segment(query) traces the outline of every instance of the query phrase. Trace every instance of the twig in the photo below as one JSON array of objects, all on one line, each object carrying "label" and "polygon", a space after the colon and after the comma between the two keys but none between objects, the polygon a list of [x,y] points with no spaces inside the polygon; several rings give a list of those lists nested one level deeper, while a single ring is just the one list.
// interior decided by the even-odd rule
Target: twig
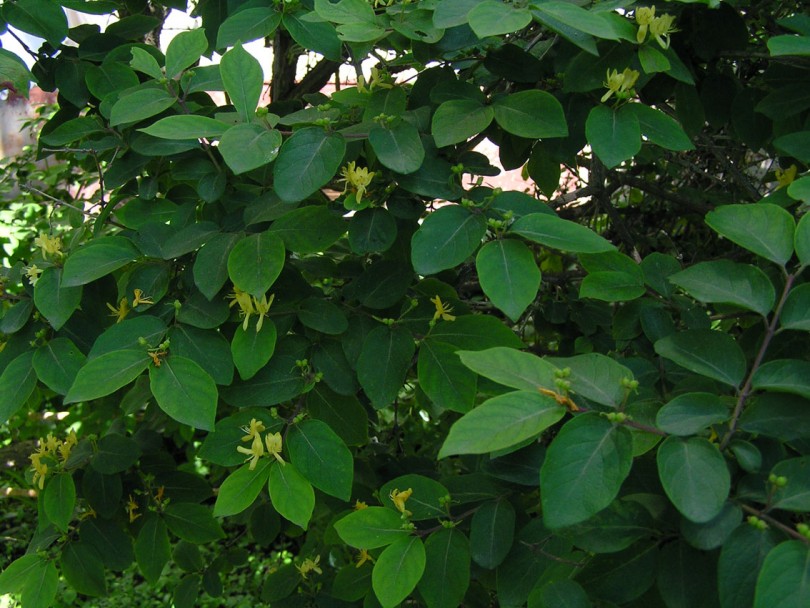
[{"label": "twig", "polygon": [[[58,206],[65,206],[81,213],[87,217],[95,218],[96,215],[70,203],[58,199],[45,192],[42,191],[28,184],[20,184],[20,187],[33,193],[37,194],[50,200]],[[125,226],[113,220],[108,220],[111,224],[121,228],[126,228]]]},{"label": "twig", "polygon": [[745,511],[759,518],[793,538],[801,541],[806,544],[810,544],[810,540],[791,527],[786,525],[764,512],[745,504],[740,504],[740,507]]},{"label": "twig", "polygon": [[796,276],[795,274],[789,274],[786,279],[784,288],[771,320],[767,327],[766,332],[751,368],[739,393],[736,405],[733,411],[728,430],[720,444],[721,451],[726,448],[736,432],[738,422],[746,403],[752,392],[752,379],[763,359],[770,343],[775,334],[780,315]]}]

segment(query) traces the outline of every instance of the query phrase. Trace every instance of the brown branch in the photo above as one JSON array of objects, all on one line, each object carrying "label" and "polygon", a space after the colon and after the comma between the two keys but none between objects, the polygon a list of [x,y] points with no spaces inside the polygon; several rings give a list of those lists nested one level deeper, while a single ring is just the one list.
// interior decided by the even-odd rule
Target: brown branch
[{"label": "brown branch", "polygon": [[333,74],[337,72],[341,63],[323,58],[313,68],[309,70],[299,83],[289,92],[287,98],[292,99],[299,98],[307,94],[319,92],[329,81]]},{"label": "brown branch", "polygon": [[810,540],[791,527],[784,524],[773,517],[762,511],[745,504],[740,504],[740,507],[745,511],[759,518],[783,532],[792,538],[801,541],[806,544],[810,544]]},{"label": "brown branch", "polygon": [[617,183],[633,187],[680,206],[688,210],[704,215],[711,210],[710,206],[694,200],[690,198],[684,197],[664,189],[653,183],[647,180],[626,174],[614,172],[611,176]]}]

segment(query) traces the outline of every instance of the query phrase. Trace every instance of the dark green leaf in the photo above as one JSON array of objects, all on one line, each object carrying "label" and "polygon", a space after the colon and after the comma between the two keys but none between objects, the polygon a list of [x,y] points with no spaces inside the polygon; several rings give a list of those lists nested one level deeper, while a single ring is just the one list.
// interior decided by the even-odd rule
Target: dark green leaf
[{"label": "dark green leaf", "polygon": [[636,155],[641,149],[641,131],[639,121],[635,112],[626,105],[616,109],[612,109],[604,105],[598,105],[593,108],[589,114],[586,124],[586,136],[595,153],[608,169],[612,168]]},{"label": "dark green leaf", "polygon": [[739,386],[743,379],[746,371],[746,361],[742,350],[731,336],[717,331],[694,329],[670,335],[657,341],[654,350],[660,355],[695,373],[711,378],[732,386]]},{"label": "dark green leaf", "polygon": [[400,174],[409,174],[418,170],[424,161],[425,151],[418,130],[408,122],[401,120],[390,126],[383,126],[375,124],[369,131],[369,142],[382,165]]},{"label": "dark green leaf", "polygon": [[518,320],[526,309],[534,300],[540,285],[541,274],[533,255],[526,245],[519,241],[511,239],[502,239],[486,243],[476,256],[476,266],[481,287],[494,306],[501,310],[514,321]]},{"label": "dark green leaf", "polygon": [[89,360],[79,371],[73,384],[65,397],[65,403],[71,403],[96,399],[112,393],[131,382],[141,374],[147,367],[150,360],[145,350],[124,349],[106,353]]},{"label": "dark green leaf", "polygon": [[68,473],[56,474],[47,484],[43,496],[43,506],[47,519],[63,532],[67,531],[69,524],[73,517],[76,501],[76,490],[72,476]]},{"label": "dark green leaf", "polygon": [[237,42],[247,43],[257,39],[268,37],[275,31],[281,21],[281,13],[269,7],[261,7],[243,9],[231,15],[219,26],[217,37],[216,47],[220,49],[232,46]]},{"label": "dark green leaf", "polygon": [[346,232],[347,227],[345,222],[340,216],[333,213],[324,206],[318,205],[293,210],[286,213],[273,222],[269,232],[283,239],[287,249],[296,253],[315,253],[324,251]]},{"label": "dark green leaf", "polygon": [[425,542],[426,564],[424,574],[418,584],[419,591],[429,608],[455,608],[461,605],[470,581],[470,544],[465,535],[457,529],[449,528],[432,533]]},{"label": "dark green leaf", "polygon": [[315,504],[315,496],[312,486],[302,474],[290,463],[285,464],[275,463],[270,470],[268,485],[269,494],[274,507],[281,516],[298,526],[306,530],[312,515]]},{"label": "dark green leaf", "polygon": [[727,205],[716,208],[706,215],[706,223],[716,232],[743,247],[782,266],[791,258],[793,251],[795,220],[785,209],[769,203],[760,203],[756,204],[747,204]]},{"label": "dark green leaf", "polygon": [[372,572],[372,585],[376,596],[384,607],[391,607],[396,606],[406,598],[415,588],[424,573],[426,562],[426,555],[425,548],[420,538],[416,536],[409,536],[398,540],[387,547],[379,557]]},{"label": "dark green leaf", "polygon": [[220,67],[221,77],[226,90],[242,121],[247,122],[253,117],[260,98],[264,82],[264,75],[259,61],[246,51],[239,42],[234,47],[222,56]]},{"label": "dark green leaf", "polygon": [[487,37],[513,33],[526,27],[531,21],[531,15],[525,7],[521,8],[493,0],[484,0],[473,7],[466,16],[470,26],[477,36],[482,39]]},{"label": "dark green leaf", "polygon": [[259,125],[253,124],[242,124],[231,127],[223,133],[218,148],[226,163],[235,174],[241,174],[258,168],[268,164],[274,160],[278,154],[282,141],[282,134],[275,129],[269,130]]},{"label": "dark green leaf", "polygon": [[303,476],[318,489],[332,496],[348,501],[351,495],[354,463],[352,455],[341,438],[326,424],[318,420],[307,420],[293,426],[287,436],[287,446],[292,463]]},{"label": "dark green leaf", "polygon": [[564,137],[568,135],[568,128],[561,104],[554,96],[549,93],[535,89],[509,94],[499,99],[493,104],[494,116],[499,126],[511,134],[530,139]]},{"label": "dark green leaf", "polygon": [[372,549],[388,545],[409,535],[408,531],[402,528],[402,520],[398,512],[384,507],[368,507],[353,512],[337,521],[334,526],[341,539],[349,545],[359,549]]},{"label": "dark green leaf", "polygon": [[519,219],[510,227],[510,231],[540,244],[557,249],[578,253],[597,253],[615,250],[615,246],[588,228],[577,223],[562,219],[554,215],[543,213],[533,213],[524,216]]},{"label": "dark green leaf", "polygon": [[284,244],[278,236],[270,232],[248,235],[233,246],[228,257],[228,274],[236,287],[253,296],[259,298],[264,297],[269,289],[278,277],[285,263],[285,251]]},{"label": "dark green leaf", "polygon": [[166,78],[173,79],[181,74],[182,71],[196,63],[208,48],[208,42],[204,29],[200,28],[181,32],[173,37],[166,50]]},{"label": "dark green leaf", "polygon": [[116,270],[139,257],[140,253],[129,239],[119,236],[106,236],[94,240],[71,254],[65,263],[61,278],[60,289],[87,284]]},{"label": "dark green leaf", "polygon": [[439,407],[463,413],[471,411],[477,392],[477,376],[461,363],[456,353],[457,347],[449,344],[430,339],[422,342],[419,351],[417,370],[420,386],[431,400]]},{"label": "dark green leaf", "polygon": [[162,517],[171,532],[183,540],[194,543],[206,543],[216,541],[225,537],[219,522],[215,519],[209,507],[203,505],[191,503],[169,503],[163,511]]},{"label": "dark green leaf", "polygon": [[433,116],[431,126],[431,132],[437,147],[442,147],[462,142],[486,129],[495,117],[492,107],[485,106],[474,100],[451,100],[443,103],[438,107]]},{"label": "dark green leaf", "polygon": [[793,540],[781,543],[769,552],[763,564],[757,580],[754,602],[754,608],[801,608],[807,605],[810,600],[810,550],[807,544],[800,541]]},{"label": "dark green leaf", "polygon": [[296,131],[283,145],[274,166],[274,185],[277,193],[282,200],[293,202],[305,199],[330,181],[338,170],[344,157],[346,143],[341,135],[327,132],[320,127],[309,127]]},{"label": "dark green leaf", "polygon": [[656,426],[667,433],[684,436],[696,434],[713,424],[721,423],[728,419],[730,413],[728,408],[717,395],[710,393],[686,393],[678,396],[670,401],[658,411],[656,418]]},{"label": "dark green leaf", "polygon": [[27,351],[13,359],[5,368],[0,376],[0,422],[5,423],[23,406],[30,396],[37,384],[37,375],[33,366],[34,351]]},{"label": "dark green leaf", "polygon": [[473,213],[459,205],[446,205],[427,216],[412,238],[411,247],[411,258],[415,271],[423,275],[434,274],[440,271],[457,266],[469,257],[478,247],[486,231],[486,223],[483,216]]},{"label": "dark green leaf", "polygon": [[547,361],[529,353],[525,353],[513,348],[495,347],[482,351],[462,351],[458,353],[463,364],[480,375],[503,385],[523,391],[535,392],[542,387],[550,388],[554,387],[556,367]]},{"label": "dark green leaf", "polygon": [[512,547],[515,529],[515,509],[507,499],[499,499],[482,504],[472,518],[470,532],[470,547],[472,558],[476,563],[485,568],[492,569],[500,565]]},{"label": "dark green leaf", "polygon": [[135,541],[134,550],[139,569],[148,583],[154,585],[160,577],[166,564],[170,557],[170,544],[166,525],[156,513],[147,513],[144,517],[144,522]]},{"label": "dark green leaf", "polygon": [[215,382],[201,367],[192,360],[174,355],[163,360],[160,366],[149,366],[150,388],[160,408],[168,415],[179,422],[204,430],[213,430],[217,406],[218,394]]},{"label": "dark green leaf", "polygon": [[375,408],[380,409],[387,406],[395,400],[403,386],[406,374],[411,365],[411,360],[415,350],[413,338],[410,333],[401,328],[382,326],[372,330],[365,339],[357,364],[358,380]]}]

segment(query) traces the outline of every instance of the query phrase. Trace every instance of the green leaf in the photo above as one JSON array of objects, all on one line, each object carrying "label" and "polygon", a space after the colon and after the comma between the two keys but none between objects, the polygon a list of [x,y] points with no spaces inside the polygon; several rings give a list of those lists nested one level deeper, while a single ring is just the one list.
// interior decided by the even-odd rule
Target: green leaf
[{"label": "green leaf", "polygon": [[274,129],[269,130],[259,125],[253,124],[239,124],[229,128],[222,135],[218,148],[225,162],[234,173],[238,175],[258,168],[268,164],[276,158],[282,143],[282,136],[280,132]]},{"label": "green leaf", "polygon": [[383,608],[392,608],[398,605],[410,595],[423,575],[426,563],[426,555],[425,548],[420,538],[416,536],[409,536],[398,540],[391,544],[381,553],[372,571],[372,587]]},{"label": "green leaf", "polygon": [[439,452],[439,458],[457,454],[481,454],[509,448],[535,436],[561,419],[567,411],[552,397],[535,392],[517,391],[493,397],[471,411],[454,423]]},{"label": "green leaf", "polygon": [[60,570],[65,579],[76,592],[93,597],[98,597],[106,595],[107,591],[104,569],[104,564],[94,547],[83,541],[65,543],[62,549],[60,563]]},{"label": "green leaf", "polygon": [[326,207],[321,205],[313,205],[289,211],[274,221],[269,232],[281,238],[288,250],[297,253],[318,253],[324,251],[346,232],[347,227],[345,221]]},{"label": "green leaf", "polygon": [[175,355],[192,360],[200,366],[219,385],[229,385],[233,378],[233,365],[230,345],[227,340],[220,332],[213,330],[204,330],[177,322],[172,328],[169,334],[171,346],[171,352]]},{"label": "green leaf", "polygon": [[576,524],[588,519],[609,505],[616,497],[622,483],[629,473],[632,463],[632,435],[626,427],[614,424],[597,413],[581,414],[565,424],[548,449],[540,473],[541,502],[544,524],[552,529]]},{"label": "green leaf", "polygon": [[695,373],[717,380],[725,384],[736,387],[740,385],[746,373],[746,361],[742,350],[732,336],[717,331],[698,329],[692,329],[670,335],[655,342],[655,351],[660,355]]},{"label": "green leaf", "polygon": [[228,274],[234,285],[243,291],[257,298],[262,298],[277,279],[285,263],[285,251],[284,244],[278,236],[269,232],[248,235],[235,244],[229,253],[227,262]]},{"label": "green leaf", "polygon": [[411,490],[412,494],[407,500],[405,506],[411,514],[409,518],[413,521],[432,519],[445,516],[446,510],[442,501],[449,494],[447,488],[438,482],[431,478],[416,474],[406,474],[387,481],[379,490],[379,494],[382,500],[388,508],[398,510],[392,498],[395,492]]},{"label": "green leaf", "polygon": [[86,359],[84,355],[69,339],[61,337],[52,340],[37,349],[33,358],[33,366],[40,381],[51,389],[60,394],[66,395],[73,383],[79,370],[84,364]]},{"label": "green leaf", "polygon": [[586,10],[577,5],[557,0],[549,0],[536,4],[533,8],[538,12],[546,14],[563,24],[581,32],[605,39],[618,40],[620,36],[609,21],[603,18],[599,12]]},{"label": "green leaf", "polygon": [[66,532],[69,524],[73,517],[76,501],[76,489],[71,473],[62,473],[54,476],[48,483],[43,494],[43,504],[46,517],[52,523],[61,531]]},{"label": "green leaf", "polygon": [[810,457],[806,456],[783,460],[776,464],[770,472],[774,475],[787,478],[788,482],[785,486],[778,487],[774,493],[771,504],[773,508],[802,513],[810,512],[810,476],[807,472],[810,468]]},{"label": "green leaf", "polygon": [[267,364],[274,352],[277,338],[277,332],[275,324],[266,318],[259,332],[250,327],[246,330],[240,325],[234,334],[231,344],[231,352],[234,363],[242,379],[246,380],[252,377]]},{"label": "green leaf", "polygon": [[[41,137],[39,140],[51,146],[60,146],[77,141],[91,135],[98,133],[103,132],[103,127],[97,117],[91,116],[85,116],[70,120],[60,125],[52,131]],[[130,71],[131,74],[137,78],[134,73]],[[119,64],[110,64],[113,65],[121,65]]]},{"label": "green leaf", "polygon": [[810,284],[803,284],[791,289],[786,300],[781,312],[780,321],[782,328],[787,329],[810,331]]},{"label": "green leaf", "polygon": [[367,335],[358,359],[356,368],[358,379],[374,408],[380,409],[392,403],[397,397],[403,386],[406,374],[411,365],[411,360],[415,350],[413,338],[409,332],[399,327],[378,326]]},{"label": "green leaf", "polygon": [[335,3],[328,0],[315,0],[315,10],[318,16],[325,20],[340,24],[361,23],[375,23],[375,15],[371,6],[362,0],[341,0]]},{"label": "green leaf", "polygon": [[246,464],[230,474],[221,484],[214,507],[214,517],[222,517],[236,515],[246,510],[256,499],[269,478],[271,467],[275,461],[270,458],[266,457],[259,459],[254,470],[250,470],[250,465]]},{"label": "green leaf", "polygon": [[482,289],[492,303],[514,321],[518,320],[526,309],[535,300],[542,276],[532,253],[524,243],[511,239],[501,239],[485,244],[476,256],[476,267]]},{"label": "green leaf", "polygon": [[170,108],[177,102],[177,98],[161,88],[143,88],[121,96],[112,107],[110,117],[110,126],[116,126],[138,122],[161,113]]},{"label": "green leaf", "polygon": [[[87,518],[82,522],[79,530],[81,541],[93,547],[101,558],[105,566],[116,571],[122,571],[128,568],[134,559],[134,555],[131,536],[123,531],[119,523],[99,518]],[[116,501],[116,509],[120,508]]]},{"label": "green leaf", "polygon": [[659,477],[667,495],[682,515],[691,521],[700,523],[709,521],[721,511],[729,493],[730,485],[730,475],[724,460],[717,447],[704,438],[700,437],[682,438],[670,436],[659,447],[657,455]]},{"label": "green leaf", "polygon": [[53,266],[45,269],[34,287],[34,303],[39,311],[48,321],[54,329],[59,330],[67,322],[79,306],[82,299],[82,287],[66,287],[62,285],[62,269]]},{"label": "green leaf", "polygon": [[401,514],[397,511],[388,508],[372,506],[352,512],[339,520],[335,524],[335,529],[342,540],[350,546],[360,549],[372,549],[385,546],[409,536],[409,532],[402,528]]},{"label": "green leaf", "polygon": [[199,590],[201,579],[200,575],[196,574],[187,574],[179,581],[175,587],[172,599],[174,608],[194,608],[199,594]]},{"label": "green leaf", "polygon": [[65,404],[91,400],[106,396],[127,385],[140,375],[147,367],[150,360],[145,350],[123,349],[106,353],[89,360],[79,371],[73,384],[64,399]]},{"label": "green leaf", "polygon": [[223,55],[220,64],[220,71],[225,90],[243,122],[249,122],[254,115],[259,101],[264,83],[264,75],[259,61],[242,48],[241,44],[237,43],[233,48]]},{"label": "green leaf", "polygon": [[[547,358],[548,362],[560,369],[567,368],[569,374],[566,378],[571,384],[571,388],[574,395],[579,395],[597,403],[611,407],[619,408],[626,399],[627,391],[622,384],[625,379],[632,380],[633,375],[630,370],[613,359],[598,353],[589,353],[567,358]],[[554,384],[549,384],[548,388],[553,388]]]},{"label": "green leaf", "polygon": [[650,45],[643,45],[638,50],[638,57],[641,64],[642,68],[646,74],[653,74],[663,72],[668,72],[671,68],[671,64],[667,57],[662,52]]},{"label": "green leaf", "polygon": [[423,340],[419,350],[417,372],[420,386],[431,400],[439,407],[463,413],[471,410],[477,394],[477,376],[461,363],[456,353],[458,347],[431,339]]},{"label": "green leaf", "polygon": [[206,138],[220,138],[229,128],[228,124],[212,118],[196,115],[176,115],[163,118],[146,128],[138,129],[139,131],[160,139],[183,140]]},{"label": "green leaf", "polygon": [[11,334],[15,333],[24,327],[31,316],[34,306],[31,298],[24,298],[5,310],[5,314],[0,320],[0,332],[7,334]]},{"label": "green leaf", "polygon": [[42,560],[34,571],[29,574],[21,595],[21,605],[27,608],[49,608],[54,605],[59,579],[54,561],[50,560]]},{"label": "green leaf", "polygon": [[15,594],[20,593],[29,585],[29,581],[33,581],[36,577],[38,571],[48,562],[44,557],[36,554],[26,554],[10,563],[0,574],[0,594]]},{"label": "green leaf", "polygon": [[640,103],[633,103],[628,105],[638,120],[642,135],[655,144],[668,150],[679,151],[693,150],[695,146],[677,121],[660,111]]},{"label": "green leaf", "polygon": [[721,608],[737,608],[741,606],[753,606],[758,574],[768,554],[778,543],[777,536],[772,530],[760,530],[748,524],[743,524],[736,528],[723,545],[718,560],[718,589]]},{"label": "green leaf", "polygon": [[455,608],[461,605],[470,583],[470,544],[465,535],[456,528],[445,528],[437,531],[430,535],[425,542],[426,565],[423,575],[418,584],[418,590],[429,608]]},{"label": "green leaf", "polygon": [[333,179],[341,164],[345,153],[346,145],[344,138],[336,133],[328,133],[320,127],[309,127],[296,131],[282,146],[273,171],[275,190],[282,200],[292,202],[303,200]]},{"label": "green leaf", "polygon": [[768,38],[767,45],[772,56],[783,56],[787,55],[806,56],[810,55],[810,36],[781,35]]},{"label": "green leaf", "polygon": [[493,120],[494,114],[492,107],[485,106],[475,100],[451,100],[443,103],[436,109],[432,119],[431,132],[437,147],[442,147],[462,142],[485,130]]},{"label": "green leaf", "polygon": [[614,168],[622,162],[635,156],[641,149],[641,130],[639,120],[635,112],[627,104],[615,110],[604,105],[598,105],[591,110],[586,121],[586,136],[595,153],[608,169]]},{"label": "green leaf", "polygon": [[166,564],[170,557],[170,544],[166,525],[156,513],[147,513],[144,517],[144,522],[135,541],[134,550],[137,563],[142,574],[149,584],[154,585],[160,577]]},{"label": "green leaf", "polygon": [[497,99],[493,105],[495,119],[499,126],[511,134],[530,139],[566,137],[569,133],[563,109],[559,101],[549,93],[534,89],[511,94]]},{"label": "green leaf", "polygon": [[301,18],[313,14],[302,11],[294,13],[284,12],[282,19],[282,24],[294,40],[304,48],[311,49],[323,54],[328,59],[334,61],[341,61],[342,57],[341,51],[342,44],[333,25],[329,23],[311,21]]},{"label": "green leaf", "polygon": [[120,350],[142,348],[139,343],[139,338],[143,337],[149,344],[156,345],[160,343],[167,330],[165,323],[160,319],[154,316],[146,314],[136,317],[126,319],[109,327],[97,338],[88,354],[88,361],[105,354]]},{"label": "green leaf", "polygon": [[193,270],[194,284],[207,299],[212,300],[224,285],[228,278],[227,262],[231,250],[241,236],[231,233],[221,233],[214,236],[198,250],[194,263]]},{"label": "green leaf", "polygon": [[103,517],[111,517],[115,514],[120,512],[123,489],[120,475],[104,475],[91,467],[85,470],[82,480],[82,494],[87,500],[90,507]]},{"label": "green leaf", "polygon": [[485,315],[465,315],[457,317],[454,322],[438,323],[430,330],[429,338],[436,341],[453,345],[459,349],[470,350],[481,350],[499,347],[506,347],[510,350],[522,348],[523,344],[513,331],[493,316]]},{"label": "green leaf", "polygon": [[342,42],[369,43],[374,42],[385,36],[386,30],[378,25],[371,23],[351,23],[337,26],[336,30],[339,38]]},{"label": "green leaf", "polygon": [[156,80],[160,80],[164,75],[159,64],[154,56],[142,48],[134,47],[131,50],[131,58],[129,65],[135,70],[143,73]]},{"label": "green leaf", "polygon": [[353,394],[349,396],[336,394],[320,383],[311,390],[307,397],[307,410],[312,417],[326,423],[348,446],[365,445],[368,441],[368,415],[365,409],[359,401]]},{"label": "green leaf", "polygon": [[315,497],[313,488],[309,481],[297,470],[293,464],[286,464],[276,463],[271,467],[268,484],[269,494],[274,507],[281,516],[298,526],[306,530],[315,505]]},{"label": "green leaf", "polygon": [[463,364],[480,375],[503,385],[523,391],[536,392],[538,388],[547,387],[554,387],[556,367],[545,360],[531,354],[522,352],[513,348],[497,347],[481,351],[460,351],[458,354]]},{"label": "green leaf", "polygon": [[569,579],[560,579],[549,583],[532,591],[528,601],[529,608],[590,608],[591,602],[587,594],[579,583]]},{"label": "green leaf", "polygon": [[200,458],[222,466],[230,467],[242,464],[247,456],[237,451],[237,446],[249,447],[242,439],[246,436],[243,428],[249,425],[250,421],[254,418],[262,422],[270,433],[282,430],[282,423],[272,418],[268,409],[262,408],[247,408],[238,411],[237,413],[217,421],[214,432],[208,433],[199,451]]},{"label": "green leaf", "polygon": [[348,239],[353,252],[363,255],[369,253],[387,251],[394,243],[397,236],[397,226],[395,218],[387,209],[379,208],[368,208],[355,213],[349,224]]},{"label": "green leaf", "polygon": [[61,278],[60,288],[84,285],[104,276],[120,268],[139,257],[140,253],[133,243],[129,239],[119,236],[106,236],[94,240],[69,255],[65,263]]},{"label": "green leaf", "polygon": [[473,7],[467,15],[467,20],[470,26],[477,36],[482,39],[491,36],[498,36],[515,32],[524,28],[531,22],[531,13],[525,8],[521,8],[494,0],[484,0]]},{"label": "green leaf", "polygon": [[217,49],[233,46],[238,42],[246,43],[254,40],[268,37],[276,30],[281,21],[281,13],[269,7],[261,6],[254,8],[248,8],[232,14],[219,26],[216,44]]},{"label": "green leaf", "polygon": [[27,351],[13,359],[5,368],[0,376],[0,423],[6,423],[26,402],[36,387],[37,381],[37,375],[32,363],[34,354],[32,351]]},{"label": "green leaf", "polygon": [[669,277],[670,281],[682,288],[701,302],[732,304],[767,316],[773,307],[776,299],[775,289],[767,275],[755,266],[733,262],[729,260],[718,260],[699,263]]},{"label": "green leaf", "polygon": [[756,204],[740,204],[717,207],[706,215],[705,221],[714,231],[746,249],[782,266],[792,257],[795,227],[795,221],[790,213],[782,208],[770,203],[758,203]]},{"label": "green leaf", "polygon": [[757,580],[754,602],[754,608],[801,608],[808,605],[810,601],[810,550],[807,544],[800,541],[785,541],[769,552],[763,564]]},{"label": "green leaf", "polygon": [[159,406],[167,415],[181,423],[203,430],[213,430],[216,414],[218,394],[214,380],[194,361],[173,354],[162,361],[160,366],[149,366],[150,388]]},{"label": "green leaf", "polygon": [[781,359],[768,362],[759,367],[754,374],[752,380],[752,388],[794,394],[810,399],[810,362],[796,359]]},{"label": "green leaf", "polygon": [[606,508],[584,522],[564,529],[561,533],[564,537],[572,541],[577,547],[593,553],[613,553],[627,549],[637,541],[649,536],[655,525],[652,517],[647,509],[640,504],[631,500],[615,500]]},{"label": "green leaf", "polygon": [[181,32],[173,37],[166,50],[166,78],[173,79],[180,75],[182,71],[196,63],[208,48],[208,41],[203,27]]},{"label": "green leaf", "polygon": [[141,455],[140,447],[136,441],[119,433],[111,432],[103,437],[98,441],[97,450],[91,462],[93,469],[103,474],[108,475],[123,472],[135,464]]},{"label": "green leaf", "polygon": [[347,501],[351,497],[354,461],[351,453],[341,438],[326,424],[318,420],[306,420],[292,427],[287,436],[287,446],[292,464],[314,486],[325,493]]},{"label": "green leaf", "polygon": [[557,217],[559,216],[543,213],[532,213],[519,218],[510,228],[510,232],[518,234],[530,240],[552,248],[575,253],[598,253],[616,250],[614,245],[585,226]]},{"label": "green leaf", "polygon": [[99,99],[103,99],[108,95],[138,86],[139,82],[138,76],[132,69],[121,63],[117,62],[110,62],[98,66],[94,66],[87,70],[86,80],[88,88],[93,95]]},{"label": "green leaf", "polygon": [[183,540],[197,544],[213,542],[222,539],[225,535],[220,524],[214,517],[209,507],[203,505],[191,503],[169,503],[162,512],[163,519],[171,532]]},{"label": "green leaf", "polygon": [[636,274],[631,274],[627,272],[609,270],[603,271],[590,272],[582,281],[579,294],[580,298],[591,298],[608,302],[617,302],[633,300],[642,296],[646,290],[642,279]]},{"label": "green leaf", "polygon": [[[4,49],[0,49],[0,80],[10,83],[18,93],[27,97],[30,86],[30,82],[35,79],[24,62],[13,53]],[[52,144],[55,145],[63,145],[61,144]]]},{"label": "green leaf", "polygon": [[717,395],[710,393],[687,393],[675,397],[659,410],[656,416],[656,426],[667,433],[682,436],[694,435],[714,424],[718,424],[726,421],[730,414],[728,408]]},{"label": "green leaf", "polygon": [[418,130],[408,122],[401,120],[390,126],[384,126],[376,124],[370,129],[368,139],[375,154],[382,165],[400,174],[409,174],[419,170],[425,158],[425,151]]},{"label": "green leaf", "polygon": [[810,218],[806,213],[800,220],[796,228],[795,235],[795,250],[798,258],[803,267],[810,265]]},{"label": "green leaf", "polygon": [[493,569],[500,565],[506,557],[512,547],[514,538],[516,513],[514,508],[508,500],[504,498],[483,503],[474,514],[470,526],[470,547],[472,558],[477,564],[487,569]]},{"label": "green leaf", "polygon": [[63,9],[58,3],[47,0],[18,0],[12,3],[6,3],[3,7],[3,17],[8,24],[19,30],[46,40],[53,48],[58,49],[61,43],[68,35],[68,21]]},{"label": "green leaf", "polygon": [[482,215],[473,213],[459,205],[445,205],[427,216],[412,238],[411,245],[411,260],[416,272],[423,275],[435,274],[440,271],[457,266],[469,257],[478,247],[486,231],[486,221]]}]

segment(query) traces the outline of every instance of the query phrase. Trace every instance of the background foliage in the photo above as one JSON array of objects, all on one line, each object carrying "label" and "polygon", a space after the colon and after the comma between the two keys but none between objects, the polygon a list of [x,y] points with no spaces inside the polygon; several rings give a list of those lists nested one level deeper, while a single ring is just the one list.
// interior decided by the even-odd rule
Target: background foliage
[{"label": "background foliage", "polygon": [[[31,72],[9,51],[0,51],[4,86],[26,92],[29,79],[58,94],[58,110],[42,127],[37,158],[56,153],[56,168],[42,173],[28,156],[8,161],[6,183],[21,188],[4,213],[13,231],[2,273],[0,410],[9,512],[16,516],[0,587],[27,607],[102,603],[106,594],[173,605],[372,606],[625,606],[793,608],[810,604],[810,362],[807,333],[810,328],[810,220],[803,214],[810,199],[810,18],[793,2],[675,2],[639,7],[623,0],[596,2],[467,0],[242,2],[7,0],[1,6],[5,24],[44,39]],[[473,148],[485,138],[497,144],[503,167],[521,168],[534,186],[529,194],[486,186],[498,169]],[[175,37],[163,55],[156,45],[168,9],[193,10],[202,26]],[[241,45],[264,37],[274,47],[270,105],[260,107],[264,68]],[[361,70],[369,56],[379,61],[355,86],[319,93],[343,63]],[[63,8],[119,17],[102,32],[97,26],[68,27]],[[319,53],[304,77],[296,81],[297,58],[310,50]],[[216,105],[209,91],[224,92],[226,105]],[[574,190],[557,195],[562,175]]]}]

